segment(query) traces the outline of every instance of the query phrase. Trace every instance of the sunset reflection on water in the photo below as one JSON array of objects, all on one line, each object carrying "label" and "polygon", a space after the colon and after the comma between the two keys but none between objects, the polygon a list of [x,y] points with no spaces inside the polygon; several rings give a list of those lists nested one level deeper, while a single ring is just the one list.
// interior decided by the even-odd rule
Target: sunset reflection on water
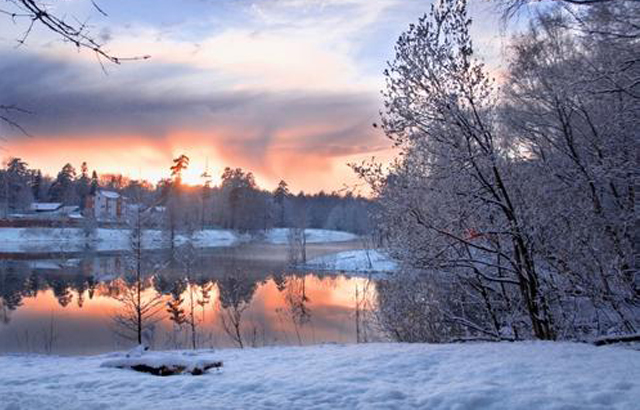
[{"label": "sunset reflection on water", "polygon": [[[344,276],[307,274],[249,275],[239,273],[212,278],[199,278],[187,282],[183,291],[179,293],[180,307],[188,314],[193,296],[194,315],[197,331],[198,348],[237,347],[239,343],[225,331],[222,315],[228,319],[231,312],[237,314],[243,346],[318,344],[327,342],[348,343],[356,342],[356,287],[361,295],[365,287],[369,289],[369,297],[373,297],[374,287],[367,278],[349,278]],[[5,291],[0,303],[0,352],[45,352],[47,340],[52,341],[51,352],[58,354],[89,354],[124,349],[134,346],[133,342],[118,336],[113,321],[114,316],[123,309],[122,303],[115,298],[128,286],[122,279],[96,280],[82,274],[70,275],[32,275],[27,277],[5,270],[3,279],[5,284],[24,281],[22,290],[16,289],[13,293]],[[146,278],[142,300],[161,297],[152,346],[157,349],[186,348],[191,344],[186,325],[179,327],[169,319],[166,302],[171,301],[175,284],[183,277]],[[202,298],[202,290],[209,289],[209,298]]]}]

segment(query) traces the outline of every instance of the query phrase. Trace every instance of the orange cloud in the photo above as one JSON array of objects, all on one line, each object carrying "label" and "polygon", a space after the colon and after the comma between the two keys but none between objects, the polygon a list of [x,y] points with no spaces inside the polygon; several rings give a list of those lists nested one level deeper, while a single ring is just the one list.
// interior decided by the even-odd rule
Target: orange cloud
[{"label": "orange cloud", "polygon": [[[390,150],[381,149],[382,145],[374,146],[371,152],[357,152],[351,155],[332,155],[330,151],[316,152],[312,149],[290,145],[276,136],[273,141],[261,148],[263,151],[259,160],[254,156],[248,155],[240,149],[248,144],[245,140],[236,150],[225,145],[233,138],[232,130],[226,129],[216,133],[176,132],[161,138],[153,138],[131,135],[105,136],[55,136],[44,138],[32,138],[10,139],[5,145],[5,157],[21,157],[32,167],[42,169],[44,173],[54,177],[64,164],[70,163],[78,168],[82,162],[87,161],[90,170],[95,170],[99,173],[120,173],[134,179],[142,178],[154,183],[169,176],[169,169],[172,159],[183,153],[191,158],[191,165],[184,175],[185,182],[192,184],[202,183],[200,176],[207,166],[215,184],[225,167],[239,167],[253,172],[259,185],[267,189],[273,189],[281,179],[286,180],[294,192],[301,190],[308,192],[341,190],[345,185],[354,187],[359,181],[346,164],[350,162],[357,162],[374,154],[382,158],[389,156]],[[358,151],[367,149],[359,146]]]}]

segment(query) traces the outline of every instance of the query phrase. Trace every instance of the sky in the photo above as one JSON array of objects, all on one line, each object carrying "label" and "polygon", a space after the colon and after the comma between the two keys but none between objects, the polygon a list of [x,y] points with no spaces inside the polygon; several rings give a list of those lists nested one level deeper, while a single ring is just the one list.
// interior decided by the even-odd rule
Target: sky
[{"label": "sky", "polygon": [[[67,161],[78,168],[83,161],[100,173],[118,173],[155,182],[168,176],[171,159],[184,153],[192,160],[184,180],[195,184],[206,167],[217,179],[225,167],[240,167],[255,174],[258,184],[271,190],[283,178],[294,192],[338,191],[345,188],[359,189],[361,185],[347,164],[373,158],[386,162],[395,155],[381,129],[373,127],[383,106],[380,90],[384,87],[383,69],[394,54],[393,47],[399,35],[431,7],[429,0],[179,0],[97,0],[108,16],[101,15],[88,0],[60,0],[48,3],[54,12],[87,23],[93,35],[105,42],[107,51],[118,57],[151,55],[151,59],[115,65],[103,62],[105,69],[92,52],[79,51],[40,27],[33,29],[24,46],[16,46],[27,26],[27,21],[12,21],[0,14],[0,104],[16,104],[32,113],[16,117],[31,136],[23,135],[0,123],[2,158],[18,157],[54,176]],[[506,39],[492,3],[471,0],[472,36],[481,57],[495,70],[500,70]]]}]

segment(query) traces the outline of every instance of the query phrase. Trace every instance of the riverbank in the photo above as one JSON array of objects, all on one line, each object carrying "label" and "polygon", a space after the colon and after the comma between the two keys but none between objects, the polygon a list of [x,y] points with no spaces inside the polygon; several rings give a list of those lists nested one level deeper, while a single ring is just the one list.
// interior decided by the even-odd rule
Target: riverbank
[{"label": "riverbank", "polygon": [[398,270],[398,263],[390,258],[381,251],[374,249],[353,249],[325,255],[313,258],[300,267],[309,270],[322,272],[323,271],[338,272],[347,275],[365,275],[370,274],[379,277]]},{"label": "riverbank", "polygon": [[401,344],[325,345],[306,347],[279,347],[170,353],[178,357],[223,360],[224,369],[200,376],[183,376],[159,377],[132,371],[100,367],[102,363],[122,355],[117,353],[90,357],[56,357],[25,355],[0,356],[0,401],[2,410],[57,409],[130,409],[153,408],[190,409],[286,409],[290,408],[337,409],[397,409],[420,408],[431,409],[602,409],[635,410],[640,400],[640,352],[619,347],[596,347],[584,344],[540,342],[488,343],[447,345]]}]

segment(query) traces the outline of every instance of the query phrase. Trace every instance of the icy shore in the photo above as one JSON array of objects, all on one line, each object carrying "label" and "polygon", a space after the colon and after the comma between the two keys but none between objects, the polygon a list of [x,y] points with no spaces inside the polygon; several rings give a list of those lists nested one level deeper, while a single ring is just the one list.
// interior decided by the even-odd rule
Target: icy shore
[{"label": "icy shore", "polygon": [[392,272],[397,269],[397,263],[378,250],[364,249],[345,251],[319,257],[312,259],[302,266],[306,269],[322,271],[327,271],[340,272],[346,274],[382,274]]},{"label": "icy shore", "polygon": [[[78,252],[88,248],[98,251],[121,251],[130,248],[130,231],[126,229],[108,229],[100,228],[91,233],[86,232],[80,228],[0,228],[0,253]],[[215,247],[232,246],[242,242],[258,240],[277,245],[286,245],[288,241],[288,229],[276,228],[252,235],[242,234],[229,230],[209,229],[195,232],[192,238],[194,245],[198,247]],[[346,232],[316,229],[306,229],[307,243],[326,243],[350,241],[356,239],[356,235]],[[159,230],[148,229],[144,231],[144,238],[143,242],[146,249],[159,249],[167,246],[167,235]],[[176,241],[178,245],[187,241],[188,237],[182,234],[176,234]]]}]

